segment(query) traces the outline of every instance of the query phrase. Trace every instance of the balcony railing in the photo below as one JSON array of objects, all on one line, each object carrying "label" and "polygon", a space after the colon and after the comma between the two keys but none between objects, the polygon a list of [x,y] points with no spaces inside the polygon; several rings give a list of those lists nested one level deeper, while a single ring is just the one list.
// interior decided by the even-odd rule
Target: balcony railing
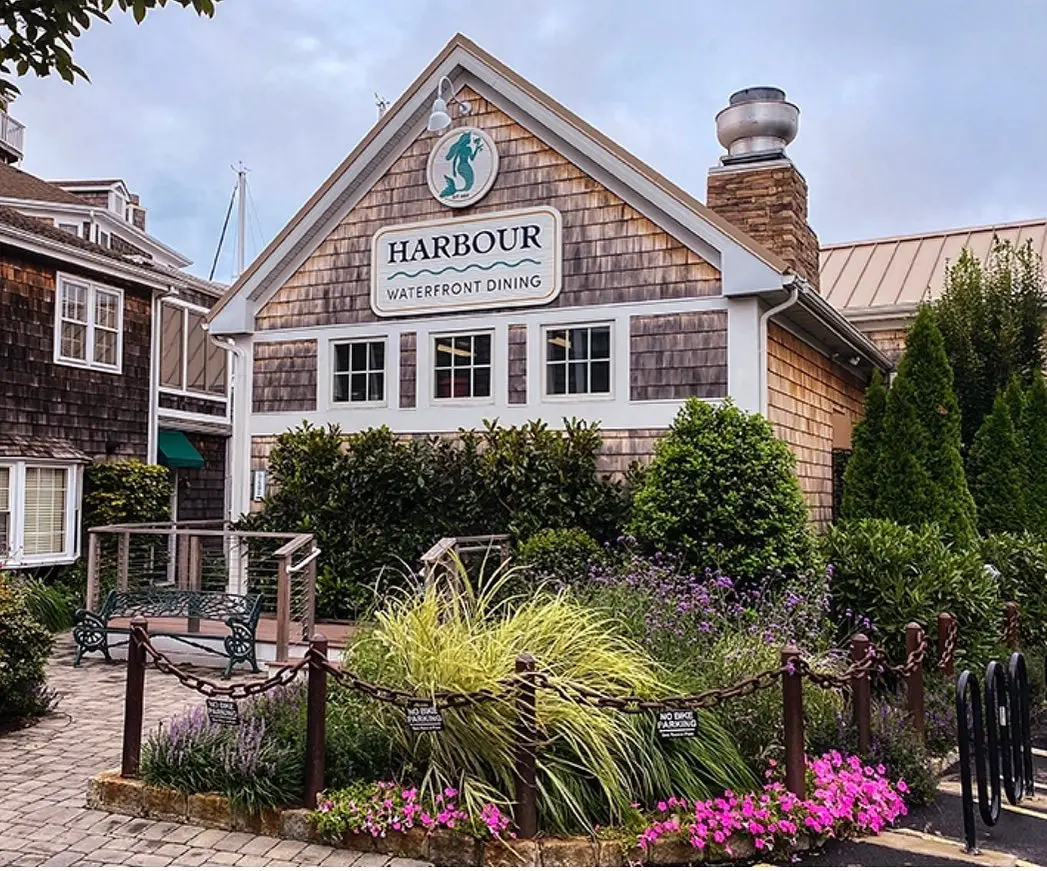
[{"label": "balcony railing", "polygon": [[19,159],[23,156],[24,125],[13,118],[5,110],[0,110],[0,146],[7,152]]}]

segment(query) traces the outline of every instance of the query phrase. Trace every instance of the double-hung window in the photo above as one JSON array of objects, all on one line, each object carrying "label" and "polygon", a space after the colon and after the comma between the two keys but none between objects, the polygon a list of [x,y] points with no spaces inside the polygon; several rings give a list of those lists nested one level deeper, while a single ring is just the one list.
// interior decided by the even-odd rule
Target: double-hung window
[{"label": "double-hung window", "polygon": [[434,338],[434,399],[483,399],[491,397],[492,371],[492,337],[490,333],[468,335],[438,336]]},{"label": "double-hung window", "polygon": [[363,403],[380,404],[385,401],[385,340],[379,339],[340,342],[333,343],[332,398],[333,403]]},{"label": "double-hung window", "polygon": [[552,396],[581,395],[609,395],[611,391],[611,329],[609,325],[547,328],[545,335],[546,394]]},{"label": "double-hung window", "polygon": [[33,459],[0,459],[0,561],[10,567],[57,564],[71,562],[76,558],[75,533],[79,467],[49,464]]},{"label": "double-hung window", "polygon": [[122,341],[123,292],[82,279],[59,275],[57,279],[55,337],[55,362],[70,365],[116,372],[121,372]]}]

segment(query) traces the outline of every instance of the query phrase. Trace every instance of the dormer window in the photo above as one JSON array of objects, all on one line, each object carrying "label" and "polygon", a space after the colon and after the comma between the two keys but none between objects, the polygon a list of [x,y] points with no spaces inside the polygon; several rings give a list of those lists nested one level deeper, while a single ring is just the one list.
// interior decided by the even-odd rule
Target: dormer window
[{"label": "dormer window", "polygon": [[123,221],[127,219],[127,200],[123,195],[116,191],[111,191],[109,198],[109,210],[120,217]]}]

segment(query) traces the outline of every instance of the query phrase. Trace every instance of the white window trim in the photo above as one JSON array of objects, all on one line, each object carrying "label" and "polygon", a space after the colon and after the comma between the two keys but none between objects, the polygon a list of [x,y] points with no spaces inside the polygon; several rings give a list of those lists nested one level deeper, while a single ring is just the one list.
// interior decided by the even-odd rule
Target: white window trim
[{"label": "white window trim", "polygon": [[[428,348],[429,396],[431,403],[440,406],[486,406],[495,404],[496,386],[500,370],[499,363],[500,358],[495,328],[446,331],[442,330],[432,330],[427,335]],[[491,338],[490,386],[489,395],[485,397],[454,397],[438,398],[436,394],[437,381],[436,376],[437,368],[436,364],[435,341],[439,339],[452,339],[456,337],[468,336],[472,337],[486,335]]]},{"label": "white window trim", "polygon": [[[562,322],[543,324],[540,329],[540,356],[539,361],[540,371],[541,401],[551,403],[574,402],[606,402],[615,400],[615,379],[617,363],[616,344],[616,322],[612,320],[599,320],[595,321]],[[592,392],[553,394],[548,391],[548,348],[547,333],[553,330],[568,330],[598,327],[607,327],[609,331],[609,392],[597,393]]]},{"label": "white window trim", "polygon": [[[163,359],[162,330],[163,306],[182,309],[182,363],[181,382],[184,386],[180,388],[165,386],[157,378],[158,392],[170,395],[188,397],[216,402],[228,402],[231,385],[230,360],[230,353],[225,350],[225,388],[222,393],[195,390],[188,386],[188,346],[189,312],[206,316],[209,310],[204,307],[182,300],[165,298],[160,301],[158,336],[160,366]],[[206,341],[210,342],[209,335]]]},{"label": "white window trim", "polygon": [[[73,563],[79,556],[79,514],[81,498],[82,466],[63,462],[37,458],[6,458],[0,458],[0,466],[9,468],[9,552],[0,556],[0,566],[13,569]],[[24,551],[25,502],[26,467],[61,469],[66,472],[65,485],[66,498],[64,524],[64,547],[61,552],[25,556]]]},{"label": "white window trim", "polygon": [[[117,374],[122,374],[124,322],[124,290],[66,273],[57,273],[56,278],[54,300],[55,307],[54,318],[54,345],[53,360],[56,364]],[[61,352],[62,298],[62,288],[65,281],[88,287],[86,303],[87,331],[85,343],[86,359],[80,359],[63,356]],[[94,340],[96,313],[95,302],[98,291],[117,296],[116,365],[110,365],[94,361],[95,346]]]},{"label": "white window trim", "polygon": [[[327,407],[331,409],[354,408],[383,408],[389,406],[390,384],[390,344],[388,335],[377,335],[331,339],[328,343],[328,373],[329,381],[327,395]],[[383,366],[383,400],[354,401],[350,399],[343,401],[334,400],[335,374],[335,347],[341,345],[347,345],[380,342],[384,347]]]}]

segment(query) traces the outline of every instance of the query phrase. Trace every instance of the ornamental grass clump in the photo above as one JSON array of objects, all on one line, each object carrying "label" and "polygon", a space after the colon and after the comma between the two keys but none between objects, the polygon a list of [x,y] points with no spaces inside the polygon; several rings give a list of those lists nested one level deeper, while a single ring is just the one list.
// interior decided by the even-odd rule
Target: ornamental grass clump
[{"label": "ornamental grass clump", "polygon": [[[429,696],[439,690],[467,693],[489,690],[497,700],[443,711],[444,731],[418,734],[407,729],[401,708],[383,705],[376,711],[399,756],[415,765],[419,795],[428,800],[448,787],[461,790],[461,805],[474,816],[487,804],[506,806],[514,796],[516,735],[515,690],[508,686],[518,654],[531,653],[538,669],[562,687],[580,687],[613,696],[665,697],[679,692],[656,661],[628,638],[619,623],[561,593],[540,593],[527,600],[507,600],[500,588],[513,582],[512,569],[502,569],[495,577],[474,586],[461,570],[457,586],[436,581],[423,591],[395,596],[376,616],[376,628],[360,635],[346,654],[346,665],[369,679]],[[754,779],[716,715],[699,711],[699,738],[674,742],[658,739],[651,715],[628,715],[567,699],[549,688],[537,692],[538,766],[538,804],[545,829],[557,832],[590,830],[594,825],[618,822],[631,805],[672,791],[701,797],[752,786]]]}]

